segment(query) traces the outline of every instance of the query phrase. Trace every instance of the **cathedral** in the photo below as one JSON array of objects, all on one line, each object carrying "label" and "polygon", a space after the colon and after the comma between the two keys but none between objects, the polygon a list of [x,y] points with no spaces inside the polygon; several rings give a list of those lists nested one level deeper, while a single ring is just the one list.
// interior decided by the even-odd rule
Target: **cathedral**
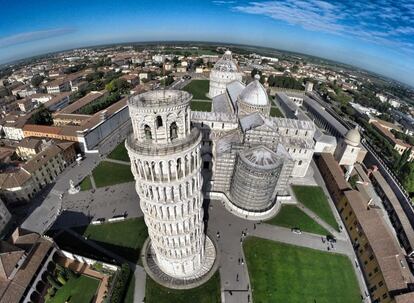
[{"label": "cathedral", "polygon": [[[217,92],[212,99],[212,113],[192,112],[192,122],[204,132],[202,151],[205,169],[211,167],[211,181],[207,188],[211,197],[218,197],[226,201],[226,205],[235,214],[248,219],[264,219],[274,216],[279,208],[281,203],[290,199],[289,182],[291,178],[304,177],[308,170],[314,151],[314,134],[316,129],[313,122],[293,119],[271,117],[270,112],[273,105],[263,85],[259,82],[258,75],[247,85],[241,81],[239,68],[231,56],[231,52],[227,51],[212,70],[210,78],[214,77],[214,81],[210,81],[210,92]],[[231,68],[223,69],[223,61]],[[219,92],[218,87],[222,88]]]}]

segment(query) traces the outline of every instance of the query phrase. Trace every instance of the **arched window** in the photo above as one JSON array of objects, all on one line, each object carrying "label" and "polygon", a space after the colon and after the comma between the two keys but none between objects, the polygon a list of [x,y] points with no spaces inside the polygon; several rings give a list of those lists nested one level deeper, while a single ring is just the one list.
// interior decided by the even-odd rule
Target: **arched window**
[{"label": "arched window", "polygon": [[162,116],[161,118],[161,116],[157,116],[156,119],[156,123],[157,127],[159,127],[163,126]]},{"label": "arched window", "polygon": [[151,140],[152,139],[152,135],[150,126],[146,125],[144,127],[145,139]]},{"label": "arched window", "polygon": [[170,136],[171,140],[172,140],[178,137],[178,127],[176,123],[177,122],[173,122],[172,124],[171,122],[170,129]]}]

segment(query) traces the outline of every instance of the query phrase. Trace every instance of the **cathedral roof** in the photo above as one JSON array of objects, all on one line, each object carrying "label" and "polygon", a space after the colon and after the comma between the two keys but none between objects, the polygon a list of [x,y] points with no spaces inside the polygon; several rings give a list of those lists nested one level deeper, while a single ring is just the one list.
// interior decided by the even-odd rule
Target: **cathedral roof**
[{"label": "cathedral roof", "polygon": [[242,102],[255,106],[265,106],[269,104],[269,101],[267,93],[265,89],[258,79],[256,79],[247,85],[241,93],[239,97]]}]

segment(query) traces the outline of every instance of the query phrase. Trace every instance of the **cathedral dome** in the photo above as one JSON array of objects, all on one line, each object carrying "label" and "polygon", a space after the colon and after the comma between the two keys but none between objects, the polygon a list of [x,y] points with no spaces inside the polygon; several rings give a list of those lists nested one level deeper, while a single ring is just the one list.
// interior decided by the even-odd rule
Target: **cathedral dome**
[{"label": "cathedral dome", "polygon": [[268,96],[266,90],[256,77],[254,78],[256,79],[246,86],[246,87],[241,93],[239,97],[241,101],[247,104],[255,106],[265,106],[269,104]]},{"label": "cathedral dome", "polygon": [[354,146],[358,146],[360,143],[361,137],[359,132],[357,128],[358,127],[355,127],[347,132],[345,136],[345,142],[350,145]]}]

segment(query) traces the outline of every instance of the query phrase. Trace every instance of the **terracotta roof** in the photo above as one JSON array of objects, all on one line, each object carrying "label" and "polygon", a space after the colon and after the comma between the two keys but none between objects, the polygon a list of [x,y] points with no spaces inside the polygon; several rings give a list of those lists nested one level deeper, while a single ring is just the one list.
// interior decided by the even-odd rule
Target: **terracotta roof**
[{"label": "terracotta roof", "polygon": [[92,92],[83,97],[61,110],[60,113],[66,113],[70,114],[74,113],[83,107],[92,102],[100,98],[105,95],[106,91],[104,90],[105,91],[93,92]]},{"label": "terracotta roof", "polygon": [[18,147],[26,148],[35,149],[39,147],[41,143],[41,140],[30,137],[25,137],[18,143]]},{"label": "terracotta roof", "polygon": [[86,120],[90,118],[91,117],[90,115],[74,114],[67,114],[58,112],[54,114],[53,115],[53,119],[55,120],[59,119],[64,120]]},{"label": "terracotta roof", "polygon": [[29,287],[32,280],[54,243],[44,238],[39,238],[30,248],[27,254],[27,258],[23,266],[20,267],[15,275],[12,280],[0,280],[0,303],[20,302],[25,291]]},{"label": "terracotta roof", "polygon": [[128,97],[125,97],[103,110],[100,111],[96,113],[88,120],[81,124],[81,129],[90,129],[94,127],[102,121],[101,116],[104,111],[106,111],[106,116],[108,116],[112,115],[118,111],[128,105],[127,104]]},{"label": "terracotta roof", "polygon": [[25,170],[23,169],[19,169],[18,171],[10,173],[4,173],[0,174],[0,188],[5,189],[9,189],[19,187],[21,187],[25,185],[25,183],[31,179],[31,174]]},{"label": "terracotta roof", "polygon": [[349,183],[345,180],[344,175],[344,174],[338,163],[334,158],[332,154],[328,153],[321,153],[320,156],[326,164],[335,182],[340,190],[343,190],[351,188],[350,187]]},{"label": "terracotta roof", "polygon": [[5,241],[0,241],[0,279],[8,279],[13,271],[16,265],[23,255],[24,255],[25,251],[22,249]]},{"label": "terracotta roof", "polygon": [[42,151],[28,161],[23,165],[23,168],[30,173],[33,173],[38,170],[42,167],[51,159],[56,157],[62,150],[62,149],[55,145],[51,145],[51,146]]},{"label": "terracotta roof", "polygon": [[65,83],[69,82],[70,81],[66,78],[58,78],[46,84],[46,87],[54,87],[59,86]]},{"label": "terracotta roof", "polygon": [[45,108],[46,107],[49,107],[55,104],[60,102],[62,99],[67,98],[71,95],[71,92],[63,92],[59,94],[54,96],[53,98],[48,101],[44,103]]},{"label": "terracotta roof", "polygon": [[368,208],[367,205],[368,201],[364,200],[360,193],[354,190],[349,191],[345,191],[344,194],[352,209],[371,247],[384,278],[384,281],[389,291],[403,289],[407,288],[407,283],[413,283],[414,279],[408,267],[403,253],[395,239],[385,225],[380,214],[376,208]]},{"label": "terracotta roof", "polygon": [[414,301],[414,292],[410,292],[412,293],[408,293],[401,295],[395,296],[395,303],[413,303]]},{"label": "terracotta roof", "polygon": [[414,249],[414,230],[407,216],[402,207],[400,202],[392,189],[388,183],[379,171],[372,171],[372,177],[377,183],[388,200],[391,204],[393,209],[397,215],[398,218],[404,230],[408,240],[412,248]]},{"label": "terracotta roof", "polygon": [[40,125],[30,124],[28,124],[23,127],[23,131],[35,132],[51,134],[59,134],[60,130],[60,128],[52,126]]},{"label": "terracotta roof", "polygon": [[407,148],[411,148],[412,146],[399,139],[395,138],[394,134],[386,128],[381,125],[380,123],[376,122],[374,122],[370,123],[376,127],[387,139],[397,145],[399,145],[403,146]]}]

